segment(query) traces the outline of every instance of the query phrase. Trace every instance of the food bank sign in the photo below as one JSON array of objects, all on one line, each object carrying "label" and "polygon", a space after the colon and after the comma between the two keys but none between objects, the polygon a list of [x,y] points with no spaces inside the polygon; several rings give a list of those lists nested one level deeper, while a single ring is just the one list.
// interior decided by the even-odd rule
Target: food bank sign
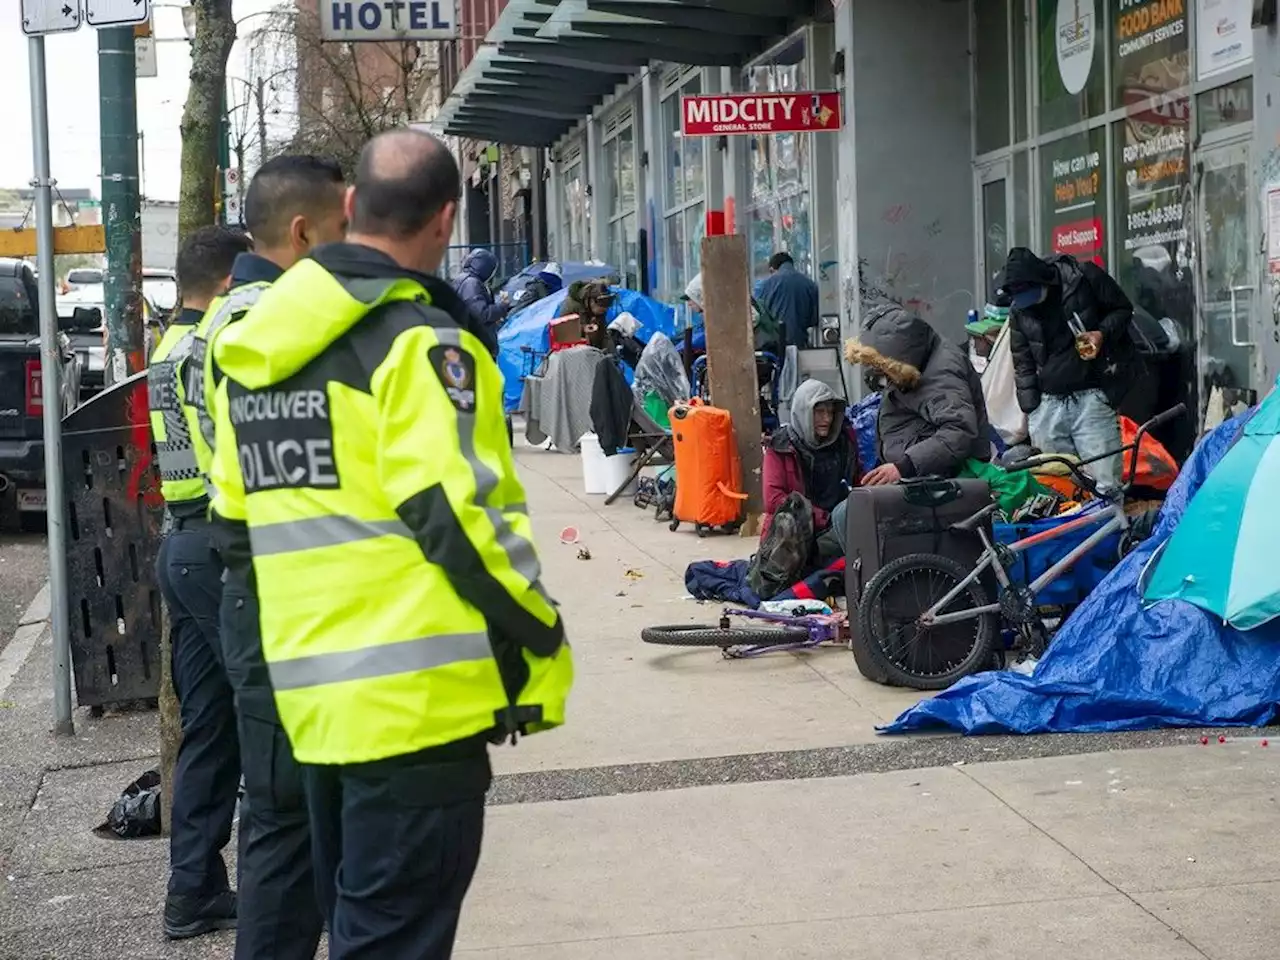
[{"label": "food bank sign", "polygon": [[685,136],[836,131],[842,127],[841,97],[837,91],[689,96],[682,97],[682,114],[681,133]]}]

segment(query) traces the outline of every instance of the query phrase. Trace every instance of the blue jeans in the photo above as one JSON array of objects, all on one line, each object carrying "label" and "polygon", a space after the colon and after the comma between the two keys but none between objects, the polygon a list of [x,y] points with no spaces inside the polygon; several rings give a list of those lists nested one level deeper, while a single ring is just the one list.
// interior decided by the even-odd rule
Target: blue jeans
[{"label": "blue jeans", "polygon": [[[1038,408],[1029,414],[1028,421],[1031,442],[1043,452],[1070,455],[1086,460],[1120,449],[1122,442],[1117,414],[1101,389],[1090,389],[1067,395],[1044,395]],[[1098,461],[1084,468],[1095,480],[1100,491],[1106,494],[1119,488],[1122,481],[1122,457],[1118,454]]]}]

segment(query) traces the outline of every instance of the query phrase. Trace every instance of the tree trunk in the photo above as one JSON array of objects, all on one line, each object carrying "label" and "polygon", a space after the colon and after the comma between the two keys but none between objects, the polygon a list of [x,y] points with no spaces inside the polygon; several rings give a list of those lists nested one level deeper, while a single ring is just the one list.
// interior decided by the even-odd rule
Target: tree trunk
[{"label": "tree trunk", "polygon": [[160,631],[160,670],[159,693],[161,799],[161,820],[163,834],[168,835],[170,830],[174,775],[177,754],[181,741],[181,725],[178,701],[173,687],[171,666],[172,656],[169,613],[166,605],[162,604]]},{"label": "tree trunk", "polygon": [[198,228],[215,223],[215,199],[220,130],[224,111],[224,92],[226,84],[226,64],[236,36],[231,0],[194,0],[196,32],[191,51],[190,83],[180,127],[182,138],[180,195],[178,217],[179,243]]}]

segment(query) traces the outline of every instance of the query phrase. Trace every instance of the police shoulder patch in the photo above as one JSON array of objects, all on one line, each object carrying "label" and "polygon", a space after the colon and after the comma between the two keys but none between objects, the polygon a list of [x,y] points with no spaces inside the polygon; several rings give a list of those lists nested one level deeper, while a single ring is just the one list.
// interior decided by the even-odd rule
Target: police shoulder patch
[{"label": "police shoulder patch", "polygon": [[475,372],[475,361],[473,356],[464,349],[456,346],[443,344],[431,347],[428,352],[428,360],[451,402],[458,411],[464,413],[473,413],[476,405]]}]

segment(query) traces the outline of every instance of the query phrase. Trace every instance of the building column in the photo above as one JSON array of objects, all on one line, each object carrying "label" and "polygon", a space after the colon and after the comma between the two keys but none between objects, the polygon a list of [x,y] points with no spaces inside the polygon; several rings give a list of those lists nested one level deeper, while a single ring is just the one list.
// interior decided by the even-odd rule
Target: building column
[{"label": "building column", "polygon": [[587,259],[603,260],[607,222],[605,218],[603,200],[605,196],[605,189],[601,181],[601,147],[600,128],[594,115],[587,120],[585,154],[583,164],[585,181],[588,185],[589,213],[587,219]]}]

